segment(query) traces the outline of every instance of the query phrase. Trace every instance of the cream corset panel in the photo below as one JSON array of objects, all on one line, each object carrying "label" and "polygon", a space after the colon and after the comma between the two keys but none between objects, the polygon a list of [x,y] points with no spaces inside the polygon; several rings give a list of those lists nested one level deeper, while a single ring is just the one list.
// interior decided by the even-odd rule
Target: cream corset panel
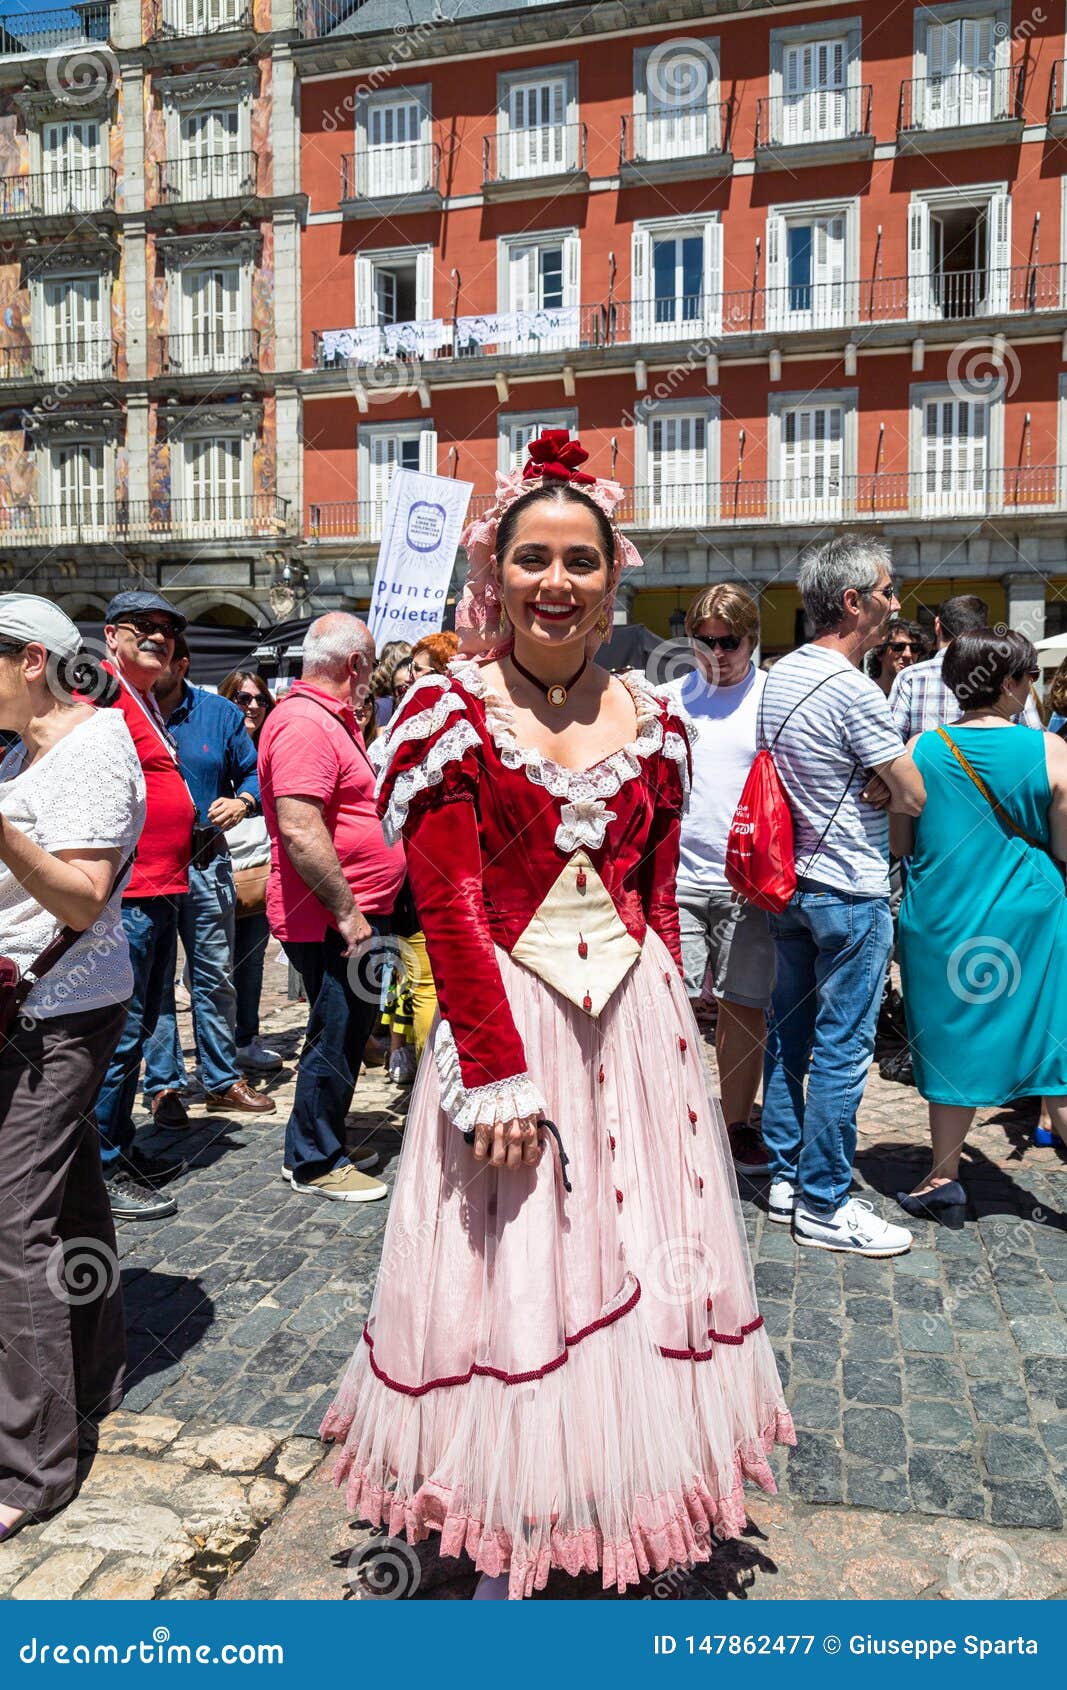
[{"label": "cream corset panel", "polygon": [[561,995],[592,1016],[598,1017],[640,954],[641,947],[622,922],[607,888],[584,850],[574,852],[511,951],[512,957],[535,973]]}]

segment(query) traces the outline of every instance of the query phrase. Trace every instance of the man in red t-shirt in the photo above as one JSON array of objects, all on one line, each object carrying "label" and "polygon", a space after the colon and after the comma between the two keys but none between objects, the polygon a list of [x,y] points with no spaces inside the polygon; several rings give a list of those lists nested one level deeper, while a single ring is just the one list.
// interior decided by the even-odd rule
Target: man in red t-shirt
[{"label": "man in red t-shirt", "polygon": [[362,621],[339,611],[316,619],[304,637],[302,678],[268,717],[259,741],[260,790],[272,851],[266,903],[270,925],[302,979],[310,1009],[292,1113],[286,1129],[285,1168],[294,1190],[342,1201],[369,1201],[385,1196],[387,1187],[360,1171],[377,1159],[350,1160],[344,1147],[344,1125],[367,1041],[378,1013],[377,995],[367,982],[378,973],[365,965],[375,935],[386,933],[405,871],[403,849],[386,844],[374,802],[375,779],[352,708],[365,694],[374,657],[374,642]]},{"label": "man in red t-shirt", "polygon": [[133,869],[123,896],[123,924],[129,944],[134,986],[126,1023],[96,1103],[104,1173],[114,1214],[122,1219],[153,1220],[177,1213],[174,1200],[152,1187],[185,1169],[181,1161],[152,1158],[135,1149],[132,1116],[143,1049],[156,1026],[165,984],[174,976],[179,896],[187,891],[195,808],[151,689],[172,660],[175,636],[184,629],[187,620],[156,592],[130,590],[114,597],[105,612],[105,638],[110,656],[105,666],[119,684],[115,707],[123,711],[140,760],[146,784],[146,818]]}]

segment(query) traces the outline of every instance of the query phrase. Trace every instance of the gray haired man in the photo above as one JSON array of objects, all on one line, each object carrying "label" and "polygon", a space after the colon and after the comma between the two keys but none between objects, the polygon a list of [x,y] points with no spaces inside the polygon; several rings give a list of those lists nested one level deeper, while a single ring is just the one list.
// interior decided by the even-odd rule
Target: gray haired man
[{"label": "gray haired man", "polygon": [[859,1105],[873,1053],[877,1013],[892,943],[889,903],[887,808],[917,816],[926,798],[922,780],[891,718],[885,696],[859,666],[899,607],[887,549],[875,540],[846,535],[804,556],[797,579],[814,638],[774,666],[763,693],[762,727],[789,801],[794,823],[797,891],[783,913],[769,917],[776,953],[776,976],[765,1070],[762,1130],[771,1166],[770,1216],[792,1224],[797,1244],[873,1256],[892,1256],[910,1248],[910,1232],[882,1221],[863,1200],[850,1197]]}]

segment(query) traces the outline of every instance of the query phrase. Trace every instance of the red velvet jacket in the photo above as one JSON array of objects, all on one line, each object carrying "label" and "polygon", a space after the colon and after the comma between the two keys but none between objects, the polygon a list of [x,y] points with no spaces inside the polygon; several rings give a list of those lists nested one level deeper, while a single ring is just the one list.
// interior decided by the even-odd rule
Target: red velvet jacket
[{"label": "red velvet jacket", "polygon": [[[640,945],[649,924],[661,936],[680,968],[678,913],[675,897],[680,821],[689,790],[690,759],[685,727],[640,675],[624,677],[637,705],[638,735],[627,747],[586,771],[569,771],[516,742],[508,703],[487,692],[481,665],[474,661],[454,664],[448,677],[429,676],[411,690],[373,753],[380,770],[377,799],[388,839],[403,836],[412,888],[431,963],[443,1022],[436,1048],[443,1080],[451,1057],[454,1072],[443,1103],[451,1118],[464,1127],[481,1117],[473,1106],[515,1081],[516,1105],[538,1106],[527,1089],[525,1053],[504,993],[494,946],[510,952],[576,852],[584,852],[606,888],[625,929]],[[456,1070],[448,1028],[459,1058]]]}]

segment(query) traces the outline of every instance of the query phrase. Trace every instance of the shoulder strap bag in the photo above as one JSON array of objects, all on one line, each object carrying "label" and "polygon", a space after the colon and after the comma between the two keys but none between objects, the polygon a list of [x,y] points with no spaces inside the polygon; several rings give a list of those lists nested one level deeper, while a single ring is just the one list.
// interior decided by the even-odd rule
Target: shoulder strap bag
[{"label": "shoulder strap bag", "polygon": [[[22,973],[13,958],[0,955],[0,1048],[7,1043],[13,1026],[30,993],[43,977],[52,970],[83,936],[86,930],[79,931],[64,925],[50,943]],[[114,876],[105,905],[110,902],[116,890],[132,867],[135,853],[131,851]]]},{"label": "shoulder strap bag", "polygon": [[993,795],[987,784],[944,728],[940,726],[936,731],[970,779],[986,800],[1002,825],[1012,834],[1022,839],[1031,847],[1041,851],[1053,861],[1062,873],[1064,866],[1054,855],[1047,845],[1035,839],[1013,819]]}]

